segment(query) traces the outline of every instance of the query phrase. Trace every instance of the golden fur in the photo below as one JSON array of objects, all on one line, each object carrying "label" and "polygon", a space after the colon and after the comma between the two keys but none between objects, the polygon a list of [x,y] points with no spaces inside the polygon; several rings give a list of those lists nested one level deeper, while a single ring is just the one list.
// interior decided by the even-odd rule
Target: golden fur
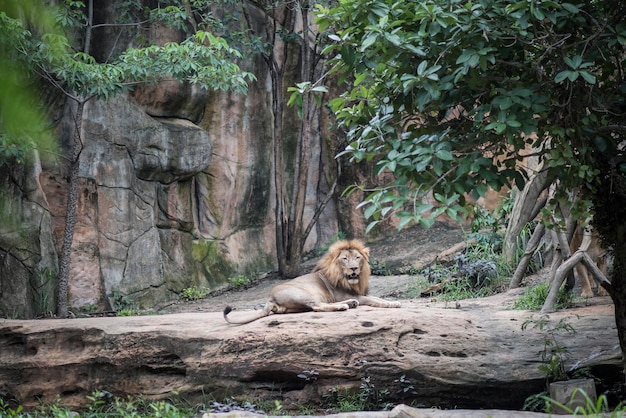
[{"label": "golden fur", "polygon": [[270,297],[263,310],[251,316],[238,320],[232,320],[227,317],[232,310],[228,305],[224,310],[224,317],[227,322],[234,324],[244,324],[275,313],[290,313],[310,311],[326,312],[347,310],[351,308],[356,308],[359,304],[377,307],[392,308],[400,307],[400,303],[387,301],[373,296],[367,296],[369,280],[371,273],[369,262],[369,250],[360,240],[343,240],[332,245],[322,258],[318,262],[313,272],[296,278],[276,286],[270,291]]}]

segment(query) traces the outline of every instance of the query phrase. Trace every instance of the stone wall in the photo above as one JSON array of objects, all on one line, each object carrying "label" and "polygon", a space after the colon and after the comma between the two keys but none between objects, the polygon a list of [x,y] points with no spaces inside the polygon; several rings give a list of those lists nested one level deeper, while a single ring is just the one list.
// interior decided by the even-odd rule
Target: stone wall
[{"label": "stone wall", "polygon": [[[272,182],[272,119],[269,75],[265,62],[257,57],[250,57],[240,66],[256,75],[257,81],[251,84],[247,95],[204,91],[190,85],[173,82],[163,82],[103,101],[87,101],[81,130],[84,146],[80,158],[80,190],[70,269],[69,302],[71,307],[100,310],[118,309],[128,307],[147,308],[176,299],[181,290],[190,287],[220,288],[231,277],[241,274],[250,275],[275,269],[274,194]],[[54,310],[54,281],[41,276],[56,277],[58,257],[63,235],[67,186],[66,159],[61,157],[55,163],[42,166],[36,161],[1,175],[2,186],[16,214],[23,213],[25,239],[3,229],[0,238],[0,316],[30,317]],[[333,166],[334,146],[329,146],[329,133],[319,126],[310,144],[312,152],[305,216],[309,219],[329,188],[335,172]],[[332,201],[308,240],[305,249],[327,244],[342,226],[351,224],[355,218],[353,212],[347,215],[348,222],[340,222],[336,208],[348,208]],[[113,38],[109,28],[94,32],[94,57],[107,57],[110,50],[129,46],[127,37]],[[68,153],[67,137],[71,124],[70,104],[66,103],[58,129],[62,148]],[[154,28],[150,32],[151,42],[181,41],[181,34],[164,28]],[[115,8],[101,4],[95,15],[98,22],[114,21]],[[287,110],[285,124],[292,136],[298,124],[294,110]],[[293,85],[299,70],[294,66],[286,77],[286,85]],[[34,302],[41,290],[46,288],[49,300]],[[356,227],[349,235],[357,235],[362,228]],[[47,279],[47,288],[35,283]],[[286,162],[296,158],[286,154]]]}]

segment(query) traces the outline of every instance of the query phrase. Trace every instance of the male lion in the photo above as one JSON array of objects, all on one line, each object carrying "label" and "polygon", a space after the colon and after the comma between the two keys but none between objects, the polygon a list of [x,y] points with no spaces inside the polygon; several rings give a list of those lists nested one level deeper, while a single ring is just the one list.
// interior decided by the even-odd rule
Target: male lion
[{"label": "male lion", "polygon": [[234,321],[227,317],[232,309],[229,305],[224,310],[224,319],[231,324],[245,324],[274,313],[292,313],[309,311],[326,312],[347,310],[351,308],[356,308],[359,304],[377,307],[390,308],[397,308],[402,305],[398,302],[385,300],[371,296],[367,296],[369,279],[371,273],[368,261],[369,257],[369,251],[360,240],[345,240],[334,243],[317,264],[313,272],[296,278],[276,286],[271,290],[269,300],[261,311],[247,318]]}]

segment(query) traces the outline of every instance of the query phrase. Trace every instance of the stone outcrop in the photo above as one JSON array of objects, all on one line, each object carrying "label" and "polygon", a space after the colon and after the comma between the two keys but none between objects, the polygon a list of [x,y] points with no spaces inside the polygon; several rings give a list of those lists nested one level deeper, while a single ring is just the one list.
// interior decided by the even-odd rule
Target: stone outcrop
[{"label": "stone outcrop", "polygon": [[[186,83],[163,81],[105,101],[91,100],[86,104],[81,130],[83,148],[80,158],[79,198],[68,285],[70,310],[98,310],[148,308],[177,298],[183,288],[217,288],[239,274],[249,275],[276,269],[274,192],[272,180],[272,110],[267,66],[260,57],[249,56],[240,67],[255,74],[258,81],[250,83],[248,95],[205,91]],[[25,220],[19,226],[28,238],[0,229],[0,317],[29,318],[54,311],[54,290],[66,211],[68,139],[73,128],[69,102],[58,106],[50,112],[58,116],[62,155],[55,162],[41,165],[36,159],[25,166],[0,173],[0,187],[16,218]],[[311,139],[310,175],[307,190],[305,222],[309,220],[320,201],[325,199],[334,170],[328,167],[336,149],[326,146],[323,129],[317,129]],[[132,44],[132,36],[107,25],[94,29],[92,51],[96,58],[104,61]],[[332,200],[306,242],[305,251],[329,242],[338,232],[341,215]],[[294,108],[284,113],[287,150],[284,160],[292,164],[298,122]],[[183,40],[186,34],[158,25],[146,32],[147,41],[156,44]],[[116,22],[114,3],[96,3],[95,18],[98,23]],[[293,85],[300,69],[294,64],[285,75],[285,85]],[[353,220],[361,216],[351,212],[344,217]],[[263,25],[260,13],[254,25]],[[287,184],[292,179],[285,173]]]},{"label": "stone outcrop", "polygon": [[[325,415],[326,418],[458,418],[549,418],[555,416],[552,414],[540,413],[525,411],[498,410],[491,409],[475,410],[464,409],[448,410],[442,410],[434,408],[414,408],[401,404],[388,411],[376,411],[354,412]],[[262,417],[269,418],[267,415],[250,412],[240,412],[219,413],[210,413],[204,414],[202,418],[257,418]],[[290,416],[293,418],[310,418],[310,416],[303,415]],[[575,415],[560,415],[561,418],[569,417]]]},{"label": "stone outcrop", "polygon": [[10,170],[5,165],[0,168],[0,316],[13,317],[33,317],[51,311],[55,305],[54,288],[55,282],[53,278],[58,270],[55,243],[52,227],[53,219],[39,181],[42,166],[35,154],[33,159],[25,164]]},{"label": "stone outcrop", "polygon": [[[545,390],[545,373],[539,370],[548,333],[532,326],[521,329],[527,319],[540,319],[537,313],[509,309],[516,292],[483,299],[462,301],[459,307],[423,300],[405,301],[401,309],[381,309],[362,307],[345,312],[274,315],[243,326],[226,325],[220,312],[174,314],[155,316],[26,321],[22,320],[0,320],[0,389],[26,405],[52,400],[58,393],[67,405],[80,405],[93,390],[106,390],[118,396],[141,395],[149,399],[167,398],[175,390],[183,399],[223,400],[225,396],[240,396],[246,399],[279,398],[285,406],[313,404],[336,388],[358,390],[365,377],[378,389],[386,388],[397,401],[415,402],[426,407],[520,409],[525,398]],[[551,314],[547,319],[553,324],[564,318],[577,333],[556,333],[555,338],[568,352],[565,368],[589,367],[592,373],[599,370],[621,376],[621,356],[614,321],[613,307],[606,298],[595,298],[596,305],[580,307]],[[301,377],[305,370],[319,373],[309,380]],[[403,388],[410,383],[414,387],[403,395]]]}]

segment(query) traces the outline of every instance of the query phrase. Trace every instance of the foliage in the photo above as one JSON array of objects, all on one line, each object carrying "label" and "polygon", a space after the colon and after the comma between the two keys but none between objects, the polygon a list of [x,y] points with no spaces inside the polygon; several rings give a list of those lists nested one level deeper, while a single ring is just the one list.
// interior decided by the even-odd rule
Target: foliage
[{"label": "foliage", "polygon": [[139,316],[143,313],[140,309],[132,307],[134,308],[126,308],[118,310],[115,314],[119,317],[132,316]]},{"label": "foliage", "polygon": [[[255,79],[252,74],[240,70],[234,61],[242,57],[238,51],[230,47],[225,40],[205,31],[199,31],[178,43],[170,42],[160,46],[152,45],[141,48],[130,48],[115,56],[108,62],[100,62],[93,56],[83,50],[78,43],[84,36],[83,30],[90,30],[92,24],[85,13],[86,7],[83,1],[66,0],[54,8],[44,7],[38,0],[10,1],[0,8],[0,71],[6,75],[1,82],[0,109],[2,123],[0,127],[0,165],[9,162],[22,162],[28,151],[39,141],[52,142],[33,91],[22,88],[41,76],[46,82],[78,100],[85,100],[91,97],[107,98],[138,85],[171,79],[190,82],[206,89],[230,90],[246,93],[247,82]],[[177,6],[164,4],[157,11],[148,11],[150,21],[159,20],[173,25],[188,20],[187,13]],[[37,9],[37,21],[28,20]],[[125,23],[130,26],[141,24]]]},{"label": "foliage", "polygon": [[488,235],[499,235],[502,229],[506,229],[514,204],[516,192],[512,189],[502,200],[500,204],[492,211],[479,204],[471,204],[471,215],[470,232],[474,234],[481,233],[485,233],[482,231],[488,231]]},{"label": "foliage", "polygon": [[399,385],[398,394],[404,396],[412,395],[416,395],[417,393],[414,386],[410,380],[404,375],[405,374],[401,375],[399,379],[394,380],[394,383],[397,383]]},{"label": "foliage", "polygon": [[[501,292],[510,278],[511,268],[497,249],[501,239],[493,239],[495,235],[469,234],[465,251],[455,255],[455,264],[450,265],[434,264],[423,269],[421,274],[427,278],[430,283],[443,283],[442,292],[436,298],[442,301],[451,301],[472,298],[486,297]],[[423,282],[418,282],[413,285],[420,287],[419,294],[423,288]],[[406,295],[412,295],[417,292],[411,288]]]},{"label": "foliage", "polygon": [[235,277],[233,277],[228,279],[229,284],[235,289],[245,287],[251,283],[253,283],[251,279],[243,275],[239,275]]},{"label": "foliage", "polygon": [[[541,283],[526,289],[512,305],[512,309],[519,310],[540,310],[544,304],[550,289],[550,283]],[[574,301],[574,295],[564,287],[559,289],[559,293],[555,307],[558,309],[566,309],[572,306]]]},{"label": "foliage", "polygon": [[549,399],[549,395],[548,391],[543,391],[542,393],[534,394],[526,398],[522,407],[522,410],[537,412],[542,412],[547,410],[547,406],[546,399]]},{"label": "foliage", "polygon": [[207,296],[209,289],[205,287],[203,288],[189,287],[191,288],[186,288],[182,290],[180,294],[180,298],[186,301],[193,301],[205,298]]},{"label": "foliage", "polygon": [[580,394],[585,400],[585,405],[578,405],[573,408],[562,404],[546,396],[545,399],[546,411],[548,412],[552,411],[554,406],[557,406],[563,410],[567,414],[586,417],[599,417],[612,418],[623,417],[626,412],[626,407],[621,403],[610,411],[607,397],[603,394],[598,397],[595,401],[583,390],[578,388],[573,391],[570,399],[572,400],[577,399]]},{"label": "foliage", "polygon": [[[325,49],[340,80],[347,84],[347,92],[331,101],[332,110],[349,133],[349,144],[343,153],[356,161],[374,161],[377,173],[392,173],[394,181],[372,190],[361,206],[372,227],[386,217],[394,215],[399,218],[398,229],[417,222],[430,226],[438,215],[445,213],[455,219],[467,215],[466,196],[482,197],[489,187],[499,191],[503,186],[524,186],[527,174],[524,158],[529,155],[536,156],[552,180],[559,179],[563,191],[577,187],[588,197],[601,171],[610,169],[599,157],[599,153],[614,162],[618,172],[626,172],[626,158],[619,144],[623,136],[624,94],[626,83],[622,60],[626,39],[625,8],[619,1],[569,3],[561,1],[455,0],[450,1],[428,0],[417,3],[386,0],[340,0],[336,7],[317,6],[317,21],[322,30],[330,30],[333,44]],[[431,195],[435,204],[423,199]],[[589,210],[584,204],[580,211]]]},{"label": "foliage", "polygon": [[115,311],[115,315],[120,317],[127,316],[137,316],[142,315],[142,311],[134,305],[132,297],[127,295],[120,291],[115,290],[106,296],[113,299],[113,310]]},{"label": "foliage", "polygon": [[529,326],[540,331],[545,332],[544,345],[541,355],[542,364],[538,368],[545,373],[547,382],[551,382],[559,380],[568,380],[568,375],[564,369],[564,364],[569,355],[569,350],[558,340],[558,336],[563,333],[572,334],[577,333],[567,318],[561,318],[555,323],[551,321],[546,314],[537,319],[533,317],[525,321],[522,325],[522,331],[525,331]]},{"label": "foliage", "polygon": [[373,259],[368,263],[370,264],[371,274],[375,276],[385,276],[390,275],[392,274],[392,270],[386,265],[386,262]]},{"label": "foliage", "polygon": [[374,410],[389,410],[393,405],[386,401],[389,397],[389,391],[386,389],[377,389],[371,381],[371,378],[368,376],[363,378],[358,391],[342,390],[336,387],[330,390],[324,397],[324,403],[326,407],[338,412],[348,412]]},{"label": "foliage", "polygon": [[299,378],[303,379],[308,383],[313,382],[317,380],[320,373],[314,370],[305,370],[296,376]]},{"label": "foliage", "polygon": [[94,391],[88,398],[90,404],[79,412],[60,405],[59,400],[47,405],[42,405],[31,411],[26,412],[22,406],[12,408],[0,398],[0,416],[14,418],[66,418],[78,416],[85,418],[173,418],[187,418],[198,414],[198,408],[191,408],[165,401],[147,402],[140,398],[129,398],[124,400],[114,397],[111,393],[104,391]]},{"label": "foliage", "polygon": [[221,402],[214,401],[210,403],[209,408],[210,412],[215,413],[226,413],[236,411],[242,411],[258,413],[264,414],[264,410],[260,409],[254,404],[250,402],[239,402],[233,398],[229,398]]},{"label": "foliage", "polygon": [[33,84],[29,72],[24,70],[24,57],[14,52],[27,42],[34,31],[56,33],[53,15],[41,7],[40,2],[36,0],[11,0],[0,3],[0,72],[3,76],[0,80],[0,136],[0,167],[7,164],[24,163],[29,152],[34,148],[46,149],[52,151],[56,149],[53,137],[48,131],[48,122],[44,116]]}]

